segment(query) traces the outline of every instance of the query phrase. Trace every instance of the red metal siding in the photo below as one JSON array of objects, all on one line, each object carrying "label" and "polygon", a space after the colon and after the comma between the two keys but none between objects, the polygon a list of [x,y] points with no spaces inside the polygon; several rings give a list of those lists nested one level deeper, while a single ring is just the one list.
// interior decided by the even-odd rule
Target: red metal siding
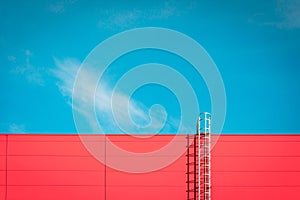
[{"label": "red metal siding", "polygon": [[[144,174],[133,174],[121,172],[105,167],[88,153],[77,135],[0,135],[0,200],[35,199],[75,199],[107,199],[111,200],[120,199],[145,199],[186,199],[185,169],[186,158],[183,154],[175,163],[158,171]],[[223,199],[238,200],[268,199],[277,200],[281,199],[300,200],[300,135],[222,135],[212,151],[212,199],[219,200]],[[174,135],[160,135],[146,140],[133,138],[129,136],[111,135],[108,137],[117,145],[128,150],[139,152],[153,151],[167,144]],[[182,141],[186,140],[183,135]]]}]

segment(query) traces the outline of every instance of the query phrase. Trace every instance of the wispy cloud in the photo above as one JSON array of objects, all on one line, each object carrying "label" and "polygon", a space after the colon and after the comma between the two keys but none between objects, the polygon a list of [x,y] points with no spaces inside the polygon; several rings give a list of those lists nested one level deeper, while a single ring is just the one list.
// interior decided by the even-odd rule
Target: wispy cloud
[{"label": "wispy cloud", "polygon": [[17,58],[14,56],[9,56],[8,59],[11,62],[15,65],[18,65],[12,69],[11,72],[12,73],[23,76],[27,79],[28,82],[37,84],[38,85],[43,86],[44,84],[43,74],[45,71],[46,70],[42,67],[36,67],[31,64],[31,58],[33,54],[32,53],[30,50],[25,50],[22,59],[18,59],[19,61],[20,62],[16,62]]},{"label": "wispy cloud", "polygon": [[[120,125],[122,125],[122,128],[128,130],[132,133],[139,132],[137,133],[146,132],[152,132],[163,127],[165,120],[165,114],[163,110],[159,109],[155,109],[152,114],[150,120],[148,110],[141,102],[136,101],[129,96],[120,92],[114,92],[114,100],[116,103],[113,108],[119,116],[118,124],[115,123],[115,119],[112,113],[112,106],[111,102],[113,90],[107,83],[101,83],[101,87],[98,87],[95,96],[95,106],[98,119],[104,127],[106,132],[121,132]],[[80,62],[75,59],[69,59],[61,60],[55,59],[56,68],[52,71],[54,75],[58,80],[57,84],[62,94],[67,97],[69,104],[71,105],[70,101],[72,97],[73,86],[76,78],[77,72],[80,66]],[[84,108],[88,105],[93,104],[93,97],[94,91],[92,91],[93,86],[93,82],[91,79],[93,72],[81,71],[83,75],[85,82],[78,85],[81,87],[79,95],[73,97],[76,101],[80,103],[80,106],[72,108],[87,117],[89,116]],[[177,125],[169,122],[168,127],[170,129]],[[151,127],[145,128],[149,121],[151,121]],[[130,117],[128,119],[128,112]]]},{"label": "wispy cloud", "polygon": [[9,125],[8,132],[11,133],[25,133],[25,125],[21,124],[17,124],[13,123]]},{"label": "wispy cloud", "polygon": [[262,13],[256,13],[247,20],[251,23],[255,23],[259,25],[266,26],[272,26],[281,29],[295,29],[300,28],[300,1],[296,0],[277,0],[277,1],[272,10],[268,12]]},{"label": "wispy cloud", "polygon": [[101,15],[102,15],[100,20],[99,21],[98,25],[101,27],[106,28],[113,29],[117,27],[120,28],[126,28],[131,26],[137,23],[138,19],[140,18],[141,12],[140,10],[134,9],[135,10],[118,12],[114,10],[108,10],[102,11]]},{"label": "wispy cloud", "polygon": [[55,58],[54,60],[55,62],[56,68],[52,71],[54,75],[58,80],[57,85],[59,87],[60,91],[63,95],[64,96],[72,98],[72,93],[73,87],[75,80],[77,72],[81,64],[80,61],[71,58],[63,60],[63,61],[60,60]]},{"label": "wispy cloud", "polygon": [[15,62],[16,61],[16,57],[11,55],[6,58],[11,62]]},{"label": "wispy cloud", "polygon": [[131,27],[139,26],[139,22],[142,22],[156,20],[161,20],[176,16],[180,16],[190,11],[191,10],[196,8],[198,4],[194,1],[173,1],[169,1],[161,2],[154,7],[147,8],[141,7],[132,7],[128,9],[124,9],[120,10],[116,9],[112,9],[102,10],[100,14],[99,26],[104,28],[117,29],[122,28],[120,29]]},{"label": "wispy cloud", "polygon": [[78,1],[76,0],[61,0],[50,4],[48,8],[50,12],[52,12],[56,14],[59,14],[64,12],[67,6],[75,3],[76,2]]},{"label": "wispy cloud", "polygon": [[282,20],[277,23],[276,26],[280,28],[300,28],[300,1],[298,0],[278,0],[278,2],[277,11],[280,16]]}]

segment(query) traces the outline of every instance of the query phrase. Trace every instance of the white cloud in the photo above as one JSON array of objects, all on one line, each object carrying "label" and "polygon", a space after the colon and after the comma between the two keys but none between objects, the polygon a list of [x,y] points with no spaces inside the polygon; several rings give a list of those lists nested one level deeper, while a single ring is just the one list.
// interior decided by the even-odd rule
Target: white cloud
[{"label": "white cloud", "polygon": [[17,124],[13,123],[9,125],[9,127],[8,132],[11,133],[25,133],[25,125],[21,124]]},{"label": "white cloud", "polygon": [[62,0],[60,1],[55,2],[51,4],[50,3],[48,10],[49,8],[49,11],[54,13],[57,14],[63,13],[68,5],[70,5],[78,1],[76,0]]},{"label": "white cloud", "polygon": [[76,76],[78,70],[80,66],[80,62],[78,60],[74,59],[66,59],[62,61],[59,60],[54,58],[55,64],[57,68],[52,71],[56,78],[58,78],[59,82],[57,84],[60,90],[63,95],[68,97],[72,97],[72,94],[73,86]]},{"label": "white cloud", "polygon": [[119,12],[112,10],[107,10],[102,12],[102,16],[103,15],[99,21],[99,26],[102,27],[112,29],[116,27],[125,28],[131,26],[135,24],[139,18],[141,14],[141,11],[136,9],[129,11],[125,11]]},{"label": "white cloud", "polygon": [[121,28],[121,29],[138,26],[140,21],[141,22],[155,20],[162,20],[170,18],[170,17],[179,16],[188,12],[193,9],[194,9],[199,5],[194,1],[187,1],[189,2],[181,1],[172,1],[168,1],[157,3],[155,7],[146,8],[138,7],[133,7],[129,9],[120,10],[116,9],[112,9],[102,10],[100,14],[99,26],[105,28],[116,29]]},{"label": "white cloud", "polygon": [[[43,86],[44,84],[43,74],[45,71],[46,70],[42,67],[36,67],[31,64],[31,56],[33,55],[31,51],[29,50],[25,50],[24,53],[24,60],[20,61],[23,62],[23,63],[12,69],[11,72],[18,75],[24,76],[27,80],[28,82],[37,84],[38,85]],[[10,56],[8,59],[12,62],[14,63],[15,62],[17,58],[13,56]]]},{"label": "white cloud", "polygon": [[277,23],[276,22],[277,27],[282,28],[300,28],[300,1],[298,0],[279,0],[278,2],[277,11],[280,16],[282,20]]},{"label": "white cloud", "polygon": [[27,57],[28,59],[30,55],[31,56],[32,56],[32,52],[31,51],[27,49],[26,51],[25,49],[25,54]]},{"label": "white cloud", "polygon": [[[111,87],[105,83],[101,82],[101,86],[98,87],[95,98],[95,107],[98,114],[97,117],[101,124],[105,126],[104,129],[109,132],[121,132],[119,124],[126,132],[135,133],[158,132],[164,125],[166,115],[163,109],[151,109],[151,121],[148,113],[149,109],[145,107],[142,103],[129,98],[129,96],[120,92],[114,92],[114,100],[116,103],[113,108],[116,112],[119,125],[115,124],[115,116],[112,115],[112,107],[111,100],[113,91]],[[68,98],[70,103],[72,96],[73,87],[80,64],[79,60],[73,59],[68,59],[62,60],[55,59],[56,68],[52,71],[54,75],[58,80],[57,84],[62,94]],[[80,102],[80,106],[72,108],[88,118],[89,115],[84,108],[88,105],[93,104],[93,86],[94,82],[91,73],[94,72],[81,71],[85,80],[83,84],[79,84],[80,92],[77,96],[73,96],[76,102]],[[168,122],[169,129],[176,128],[178,122],[174,120],[175,121]],[[147,125],[151,125],[148,128]],[[135,124],[132,123],[133,120]]]},{"label": "white cloud", "polygon": [[11,55],[6,58],[11,62],[15,62],[16,61],[16,57]]},{"label": "white cloud", "polygon": [[255,23],[259,25],[268,26],[272,26],[281,29],[291,29],[300,28],[300,1],[296,0],[278,0],[274,6],[273,10],[270,11],[272,12],[261,13],[257,13],[248,19],[249,24],[250,23]]},{"label": "white cloud", "polygon": [[52,4],[49,6],[49,10],[54,13],[62,13],[64,11],[64,7],[63,3],[59,2],[56,2],[58,3]]}]

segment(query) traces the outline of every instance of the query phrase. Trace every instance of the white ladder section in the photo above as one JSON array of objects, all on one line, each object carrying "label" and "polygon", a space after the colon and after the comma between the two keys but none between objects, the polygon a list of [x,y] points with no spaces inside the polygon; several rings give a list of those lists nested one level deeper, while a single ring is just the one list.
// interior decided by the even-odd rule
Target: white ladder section
[{"label": "white ladder section", "polygon": [[187,164],[186,162],[187,168],[187,182],[186,180],[187,186],[187,200],[211,200],[211,157],[210,153],[211,145],[210,147],[211,135],[211,115],[207,111],[202,113],[201,112],[197,121],[197,130],[196,134],[188,134],[187,137]]},{"label": "white ladder section", "polygon": [[200,113],[200,115],[198,119],[198,127],[197,131],[198,139],[198,186],[198,194],[199,200],[211,200],[211,156],[210,152],[211,148],[211,117],[210,113],[206,112],[202,112],[204,113]]}]

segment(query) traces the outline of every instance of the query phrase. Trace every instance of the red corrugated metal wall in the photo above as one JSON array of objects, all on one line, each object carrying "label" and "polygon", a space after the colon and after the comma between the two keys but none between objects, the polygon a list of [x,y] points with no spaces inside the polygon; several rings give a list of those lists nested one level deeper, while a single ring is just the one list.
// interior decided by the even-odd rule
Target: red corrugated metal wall
[{"label": "red corrugated metal wall", "polygon": [[[79,199],[106,199],[110,200],[121,199],[141,199],[145,200],[156,199],[186,199],[185,173],[186,169],[184,154],[173,164],[159,171],[143,174],[130,174],[107,168],[88,153],[77,135],[4,135],[0,136],[0,200],[32,199],[70,199],[74,200]],[[282,199],[295,200],[300,200],[300,135],[222,135],[219,139],[212,151],[212,200],[219,200],[224,199],[237,200],[269,199],[276,200]],[[165,145],[174,136],[170,135],[159,135],[147,140],[135,139],[129,136],[114,135],[108,137],[117,145],[128,150],[139,152],[151,151]],[[161,155],[167,157],[173,155]],[[186,140],[183,135],[182,141]]]}]

